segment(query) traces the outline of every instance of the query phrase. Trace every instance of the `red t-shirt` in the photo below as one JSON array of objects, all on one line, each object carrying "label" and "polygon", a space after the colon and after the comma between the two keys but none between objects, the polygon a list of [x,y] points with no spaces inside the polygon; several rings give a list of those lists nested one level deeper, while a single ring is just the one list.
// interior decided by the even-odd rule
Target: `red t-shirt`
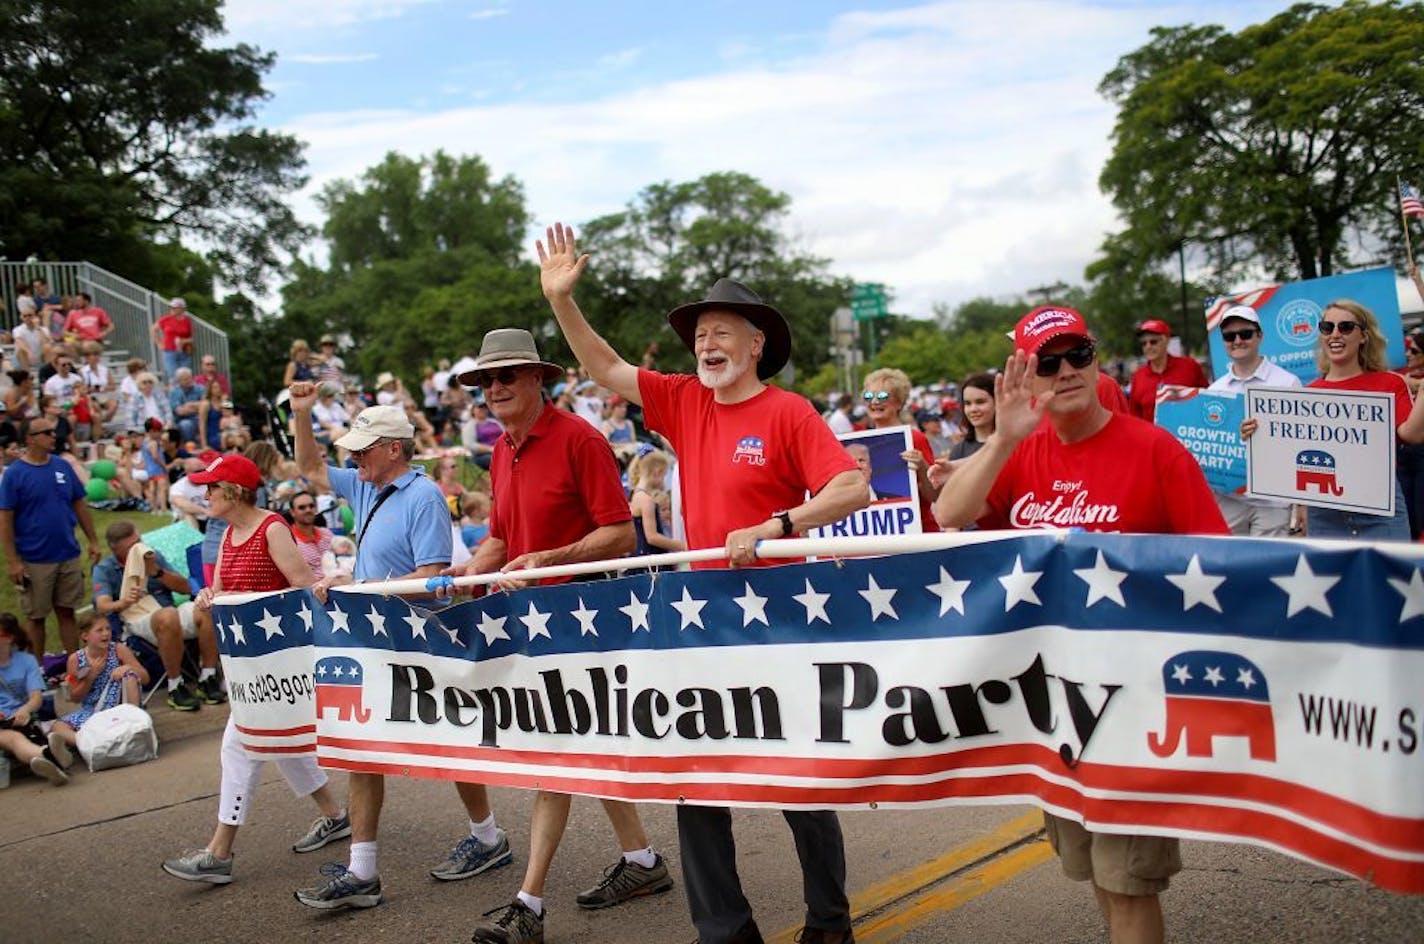
[{"label": "red t-shirt", "polygon": [[1207,387],[1209,382],[1200,364],[1192,358],[1172,355],[1168,355],[1167,364],[1160,374],[1153,370],[1150,364],[1145,364],[1136,371],[1132,377],[1128,399],[1131,415],[1153,422],[1155,414],[1155,404],[1158,387],[1164,384],[1191,387]]},{"label": "red t-shirt", "polygon": [[1396,372],[1370,371],[1342,381],[1329,381],[1323,378],[1312,381],[1306,387],[1329,390],[1339,390],[1388,393],[1393,395],[1395,400],[1395,413],[1394,420],[1396,428],[1407,420],[1411,414],[1413,398],[1404,379]]},{"label": "red t-shirt", "polygon": [[977,523],[984,529],[1052,527],[1080,527],[1092,531],[1137,533],[1224,534],[1230,533],[1197,461],[1169,432],[1128,415],[1114,414],[1102,430],[1082,442],[1063,444],[1052,427],[1041,427],[1020,443],[998,476],[986,500],[989,510]]},{"label": "red t-shirt", "polygon": [[257,592],[280,590],[289,587],[290,583],[271,557],[267,546],[266,533],[271,528],[290,528],[281,516],[274,513],[267,516],[248,539],[241,544],[234,544],[231,526],[223,535],[219,574],[224,591]]},{"label": "red t-shirt", "polygon": [[[717,404],[713,392],[694,376],[662,374],[640,368],[638,376],[646,426],[665,436],[677,454],[689,549],[724,546],[727,533],[764,522],[775,512],[802,505],[807,491],[815,494],[839,473],[856,470],[854,461],[806,398],[771,386],[743,403]],[[693,567],[717,568],[723,562],[703,562]],[[767,560],[757,564],[785,563]]]},{"label": "red t-shirt", "polygon": [[187,315],[175,316],[171,314],[167,314],[158,319],[156,323],[162,333],[161,350],[166,351],[177,351],[180,339],[191,338],[193,333],[191,320]]},{"label": "red t-shirt", "polygon": [[1112,377],[1100,370],[1097,385],[1097,393],[1100,403],[1115,413],[1130,414],[1130,409],[1127,398],[1120,384]]},{"label": "red t-shirt", "polygon": [[[920,510],[923,533],[935,533],[941,530],[935,520],[933,513],[933,500],[926,498],[920,493]],[[925,434],[917,428],[911,427],[912,446],[923,455],[928,466],[933,466],[935,459],[933,451]],[[918,495],[918,478],[912,477]]]},{"label": "red t-shirt", "polygon": [[[578,541],[599,527],[631,521],[632,516],[612,449],[601,433],[581,418],[547,404],[522,443],[516,448],[506,433],[494,445],[490,468],[493,502],[489,521],[490,535],[505,543],[509,561],[527,552],[553,549]],[[564,582],[569,578],[555,578],[544,583]]]},{"label": "red t-shirt", "polygon": [[106,311],[96,306],[81,309],[77,308],[70,311],[66,318],[63,329],[65,333],[73,333],[83,340],[101,340],[105,329],[112,323]]}]

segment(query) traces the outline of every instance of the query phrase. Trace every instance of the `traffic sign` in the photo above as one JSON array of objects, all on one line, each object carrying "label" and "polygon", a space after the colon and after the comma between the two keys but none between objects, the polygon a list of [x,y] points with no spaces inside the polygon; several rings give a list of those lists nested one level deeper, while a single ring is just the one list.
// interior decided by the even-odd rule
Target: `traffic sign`
[{"label": "traffic sign", "polygon": [[860,321],[886,317],[888,313],[888,300],[885,285],[878,283],[859,283],[853,286],[851,308],[854,320]]}]

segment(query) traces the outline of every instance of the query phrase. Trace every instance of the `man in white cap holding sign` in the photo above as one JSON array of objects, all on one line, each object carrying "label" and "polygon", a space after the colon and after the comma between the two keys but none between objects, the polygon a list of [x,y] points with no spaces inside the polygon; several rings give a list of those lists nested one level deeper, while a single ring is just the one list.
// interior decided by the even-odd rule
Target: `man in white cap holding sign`
[{"label": "man in white cap holding sign", "polygon": [[[355,512],[357,549],[354,580],[392,580],[436,577],[449,566],[453,551],[448,505],[438,487],[411,460],[414,453],[414,428],[400,405],[379,405],[364,409],[334,446],[349,451],[357,469],[329,466],[312,433],[311,413],[317,398],[317,384],[301,380],[289,387],[290,404],[295,414],[295,449],[298,468],[315,490],[330,491],[347,500]],[[317,909],[366,908],[380,904],[383,896],[377,866],[377,833],[384,794],[384,778],[378,774],[351,773],[348,804],[352,834],[349,866],[329,869],[326,883],[296,892],[298,902]],[[483,785],[458,784],[470,821],[471,836],[456,848],[469,853],[453,857],[433,872],[437,878],[464,878],[512,860],[506,836],[496,827]],[[352,576],[340,574],[320,579],[311,589],[324,601],[329,587],[352,581]]]},{"label": "man in white cap holding sign", "polygon": [[[1249,305],[1235,305],[1224,311],[1220,324],[1220,331],[1230,364],[1226,372],[1209,386],[1209,390],[1243,395],[1249,387],[1301,387],[1301,380],[1295,375],[1260,354],[1263,336],[1258,313]],[[1299,533],[1301,529],[1291,523],[1294,511],[1288,503],[1278,500],[1215,492],[1218,505],[1233,534],[1244,536],[1264,536],[1277,537]]]}]

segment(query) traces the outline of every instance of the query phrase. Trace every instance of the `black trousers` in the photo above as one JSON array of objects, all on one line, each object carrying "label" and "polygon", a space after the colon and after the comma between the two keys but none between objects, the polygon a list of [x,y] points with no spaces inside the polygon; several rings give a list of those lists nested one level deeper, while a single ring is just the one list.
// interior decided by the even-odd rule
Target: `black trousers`
[{"label": "black trousers", "polygon": [[[677,811],[682,872],[693,923],[697,930],[700,944],[724,944],[752,918],[751,907],[744,896],[737,871],[730,809],[722,807],[680,805]],[[791,830],[801,868],[807,927],[841,932],[852,927],[849,906],[845,890],[846,871],[843,838],[837,814],[830,811],[782,811]]]}]

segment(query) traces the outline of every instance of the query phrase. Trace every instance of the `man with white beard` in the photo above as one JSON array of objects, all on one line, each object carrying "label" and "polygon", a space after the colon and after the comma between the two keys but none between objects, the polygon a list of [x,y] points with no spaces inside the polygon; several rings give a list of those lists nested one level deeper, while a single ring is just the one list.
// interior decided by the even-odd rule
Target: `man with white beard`
[{"label": "man with white beard", "polygon": [[[572,295],[589,257],[577,252],[572,230],[557,223],[538,246],[542,288],[575,355],[596,382],[642,407],[647,427],[664,435],[676,453],[689,549],[725,546],[730,567],[760,566],[755,550],[758,540],[781,538],[837,521],[869,503],[866,480],[816,410],[804,398],[764,383],[789,360],[791,341],[787,320],[745,286],[720,278],[703,301],[681,306],[667,320],[697,359],[697,377],[662,374],[627,363],[587,322]],[[680,849],[691,914],[702,944],[753,944],[763,941],[737,876],[730,810],[687,803],[678,805]],[[845,857],[839,821],[832,811],[787,811],[783,813],[791,828],[800,862],[806,903],[805,927],[797,939],[805,944],[846,944],[853,941],[845,881]],[[704,562],[693,567],[719,567],[719,562]]]}]

